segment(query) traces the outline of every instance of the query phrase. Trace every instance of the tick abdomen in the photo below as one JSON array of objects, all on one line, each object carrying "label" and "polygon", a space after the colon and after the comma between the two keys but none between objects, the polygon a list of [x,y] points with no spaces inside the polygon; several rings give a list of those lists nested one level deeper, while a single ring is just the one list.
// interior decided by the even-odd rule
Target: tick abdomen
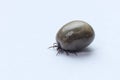
[{"label": "tick abdomen", "polygon": [[77,21],[73,21],[66,24],[59,30],[56,36],[56,40],[59,45],[60,45],[61,49],[71,51],[78,51],[88,46],[93,40],[95,35],[93,30],[91,26],[87,23],[83,21],[75,20]]}]

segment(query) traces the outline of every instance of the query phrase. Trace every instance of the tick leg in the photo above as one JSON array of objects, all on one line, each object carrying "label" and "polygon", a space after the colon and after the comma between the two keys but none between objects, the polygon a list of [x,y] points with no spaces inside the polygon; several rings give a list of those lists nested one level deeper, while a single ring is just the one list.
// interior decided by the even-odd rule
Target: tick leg
[{"label": "tick leg", "polygon": [[77,56],[78,56],[76,52],[74,53],[72,54],[75,54]]},{"label": "tick leg", "polygon": [[68,57],[69,53],[70,52],[65,52]]},{"label": "tick leg", "polygon": [[57,45],[55,46],[51,46],[48,48],[52,48],[59,47]]},{"label": "tick leg", "polygon": [[59,47],[57,45],[57,43],[53,43],[53,46],[48,47],[51,48]]}]

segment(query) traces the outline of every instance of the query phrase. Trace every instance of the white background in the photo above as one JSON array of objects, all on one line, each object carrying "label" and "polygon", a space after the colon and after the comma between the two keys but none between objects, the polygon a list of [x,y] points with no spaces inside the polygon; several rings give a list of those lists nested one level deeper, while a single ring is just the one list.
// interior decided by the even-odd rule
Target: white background
[{"label": "white background", "polygon": [[[0,80],[120,80],[120,0],[0,0]],[[67,56],[63,54],[56,56],[57,51],[54,49],[48,49],[48,47],[52,45],[55,41],[56,32],[60,29],[63,25],[72,20],[82,20],[88,22],[94,29],[96,34],[95,39],[92,44],[88,48],[88,50],[82,52],[77,56],[73,55]]]}]

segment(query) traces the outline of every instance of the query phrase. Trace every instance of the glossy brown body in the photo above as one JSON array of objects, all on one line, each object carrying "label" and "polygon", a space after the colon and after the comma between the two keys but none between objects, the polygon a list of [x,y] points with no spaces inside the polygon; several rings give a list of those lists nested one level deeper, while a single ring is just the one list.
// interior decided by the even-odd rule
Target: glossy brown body
[{"label": "glossy brown body", "polygon": [[78,51],[88,46],[93,40],[95,35],[94,31],[91,26],[87,23],[83,21],[75,20],[77,21],[73,21],[66,24],[59,30],[56,36],[56,40],[59,47],[64,50],[73,51]]}]

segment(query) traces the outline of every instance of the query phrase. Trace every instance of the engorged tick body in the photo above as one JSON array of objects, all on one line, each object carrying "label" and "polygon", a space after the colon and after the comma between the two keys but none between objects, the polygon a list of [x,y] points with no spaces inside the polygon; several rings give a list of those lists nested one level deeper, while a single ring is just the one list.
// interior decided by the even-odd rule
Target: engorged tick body
[{"label": "engorged tick body", "polygon": [[89,45],[93,40],[95,35],[94,31],[91,26],[87,23],[83,21],[77,20],[73,21],[72,21],[64,25],[58,32],[56,36],[56,40],[57,44],[56,46],[57,46],[58,53],[64,52],[68,53],[72,53],[81,51],[81,50]]}]

